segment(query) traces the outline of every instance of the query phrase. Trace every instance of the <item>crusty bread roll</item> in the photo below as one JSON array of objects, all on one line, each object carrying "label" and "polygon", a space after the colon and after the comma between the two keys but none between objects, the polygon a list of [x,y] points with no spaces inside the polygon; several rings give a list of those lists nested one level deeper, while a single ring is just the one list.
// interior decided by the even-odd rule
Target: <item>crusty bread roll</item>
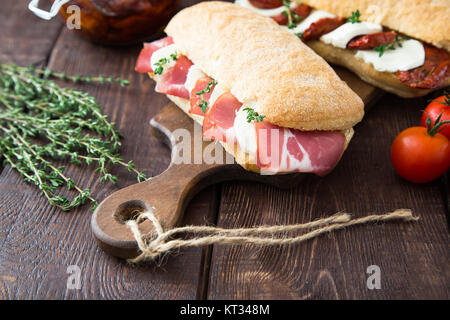
[{"label": "crusty bread roll", "polygon": [[[361,13],[361,20],[378,23],[384,26],[444,49],[450,52],[450,0],[341,0],[337,1],[329,0],[295,0],[296,2],[306,4],[316,9],[325,10],[338,16],[345,17],[351,16],[352,12],[358,9]],[[306,42],[312,49],[330,63],[346,67],[355,73],[364,81],[384,90],[405,98],[410,98],[423,96],[433,91],[450,86],[450,78],[446,79],[443,84],[436,88],[432,89],[413,88],[402,83],[394,73],[377,71],[372,65],[365,62],[361,59],[355,57],[356,50],[338,48],[317,40]]]},{"label": "crusty bread roll", "polygon": [[230,3],[212,1],[204,2],[182,10],[172,19],[165,30],[168,35],[172,37],[179,50],[202,69],[207,74],[217,80],[222,88],[228,90],[242,103],[257,103],[259,113],[264,114],[269,122],[280,126],[304,130],[344,130],[350,128],[362,119],[364,112],[362,99],[349,88],[326,62],[287,30],[279,27],[276,22],[253,11]]},{"label": "crusty bread roll", "polygon": [[[237,144],[231,144],[220,142],[223,147],[224,147],[225,151],[234,156],[236,162],[240,165],[245,169],[256,173],[260,173],[260,168],[256,165],[256,161],[254,156],[241,150]],[[173,102],[181,109],[191,118],[195,121],[201,126],[203,122],[203,117],[198,115],[189,113],[190,105],[189,100],[183,99],[175,96],[167,95],[168,98]],[[346,140],[345,145],[345,149],[346,149],[354,133],[354,129],[350,128],[343,131]],[[288,174],[293,172],[277,172],[277,174]]]},{"label": "crusty bread roll", "polygon": [[352,11],[359,10],[361,14],[361,20],[377,23],[394,30],[396,30],[409,36],[432,44],[439,48],[443,48],[450,52],[450,0],[337,0],[295,0],[296,2],[306,4],[314,8],[324,10],[342,17],[348,17],[352,15]]},{"label": "crusty bread roll", "polygon": [[[429,89],[413,88],[402,83],[398,78],[395,73],[377,71],[372,64],[368,64],[363,60],[355,57],[356,50],[338,48],[318,40],[314,40],[307,43],[315,52],[331,63],[345,67],[355,73],[364,81],[375,86],[404,98],[411,98],[425,95],[437,89]],[[450,86],[450,78],[449,76],[440,88]]]}]

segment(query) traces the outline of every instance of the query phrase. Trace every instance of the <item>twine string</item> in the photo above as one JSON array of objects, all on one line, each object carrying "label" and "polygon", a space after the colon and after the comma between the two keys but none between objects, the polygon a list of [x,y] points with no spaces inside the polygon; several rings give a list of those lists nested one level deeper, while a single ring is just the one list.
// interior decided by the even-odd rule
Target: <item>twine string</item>
[{"label": "twine string", "polygon": [[[378,215],[370,215],[362,218],[352,219],[350,215],[346,213],[338,213],[332,216],[306,223],[299,224],[272,226],[261,226],[250,228],[227,229],[209,226],[188,226],[170,229],[165,231],[157,218],[151,210],[140,213],[136,219],[130,220],[126,223],[135,237],[140,253],[136,258],[128,260],[134,264],[146,260],[153,260],[160,256],[173,250],[185,247],[197,247],[215,244],[224,244],[228,245],[237,244],[251,244],[263,246],[284,245],[290,245],[300,243],[318,236],[324,233],[333,231],[356,225],[372,222],[385,222],[394,220],[409,221],[415,221],[420,218],[414,217],[410,209],[398,209],[389,213]],[[151,221],[154,227],[155,231],[149,234],[143,234],[138,227],[140,223],[147,219]],[[194,237],[188,239],[172,238],[175,234],[189,234]],[[311,230],[301,235],[287,237],[286,234],[297,232],[304,230]]]}]

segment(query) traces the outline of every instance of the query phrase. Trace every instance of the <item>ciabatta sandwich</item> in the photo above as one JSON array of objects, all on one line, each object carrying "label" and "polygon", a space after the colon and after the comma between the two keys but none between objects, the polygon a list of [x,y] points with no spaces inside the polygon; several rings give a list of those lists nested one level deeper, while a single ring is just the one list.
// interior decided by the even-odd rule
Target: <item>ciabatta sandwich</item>
[{"label": "ciabatta sandwich", "polygon": [[237,4],[244,6],[273,19],[286,29],[295,34],[317,53],[331,63],[343,66],[351,70],[368,83],[403,97],[414,97],[426,95],[430,92],[450,85],[450,0],[297,0],[293,1],[279,0],[235,0]]},{"label": "ciabatta sandwich", "polygon": [[136,71],[147,73],[156,81],[156,91],[165,94],[194,120],[203,126],[203,137],[220,141],[224,147],[245,169],[260,173],[312,172],[321,175],[328,173],[337,164],[353,134],[352,127],[363,118],[363,101],[341,80],[327,63],[288,31],[280,27],[271,19],[258,14],[251,10],[229,3],[213,1],[201,3],[181,11],[170,21],[165,31],[169,37],[145,44],[136,64]]}]

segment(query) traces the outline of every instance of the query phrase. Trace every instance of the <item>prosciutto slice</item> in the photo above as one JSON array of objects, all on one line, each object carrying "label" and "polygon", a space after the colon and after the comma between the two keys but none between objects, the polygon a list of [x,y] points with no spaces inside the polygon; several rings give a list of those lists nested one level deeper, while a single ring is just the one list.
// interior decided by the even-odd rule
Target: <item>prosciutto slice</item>
[{"label": "prosciutto slice", "polygon": [[136,63],[135,71],[143,73],[153,72],[151,65],[151,57],[155,51],[174,43],[172,37],[166,37],[159,40],[148,43],[144,43],[144,47],[141,51]]},{"label": "prosciutto slice", "polygon": [[180,55],[177,59],[175,65],[164,70],[164,71],[157,83],[155,91],[160,93],[172,95],[185,99],[189,99],[189,93],[184,84],[186,83],[187,76],[189,69],[193,64],[186,56]]},{"label": "prosciutto slice", "polygon": [[216,99],[213,105],[209,109],[205,115],[203,122],[203,138],[218,140],[223,142],[232,143],[236,141],[234,129],[234,122],[236,115],[236,113],[242,105],[231,93],[224,93]]},{"label": "prosciutto slice", "polygon": [[[209,100],[214,89],[215,85],[210,87],[210,91],[205,93],[201,95],[196,94],[201,91],[206,89],[208,85],[213,79],[207,76],[206,76],[197,80],[196,84],[190,94],[190,108],[189,113],[204,116],[202,109],[199,105],[202,103],[202,99],[209,104]],[[207,106],[206,110],[210,109]]]},{"label": "prosciutto slice", "polygon": [[339,160],[344,150],[345,144],[345,137],[343,133],[338,131],[303,131],[292,129],[279,127],[266,121],[255,123],[257,142],[257,152],[256,157],[257,165],[261,168],[261,172],[267,174],[274,174],[278,172],[311,172],[322,176],[332,170]]}]

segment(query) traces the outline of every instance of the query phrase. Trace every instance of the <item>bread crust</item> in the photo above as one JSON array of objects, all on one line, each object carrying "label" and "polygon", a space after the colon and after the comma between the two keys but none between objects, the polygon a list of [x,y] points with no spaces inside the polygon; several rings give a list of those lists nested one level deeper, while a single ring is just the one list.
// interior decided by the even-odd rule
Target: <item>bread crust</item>
[{"label": "bread crust", "polygon": [[410,98],[423,96],[435,90],[449,86],[450,86],[450,77],[448,77],[444,83],[440,87],[432,89],[427,89],[413,88],[406,85],[399,80],[395,73],[378,71],[370,64],[359,58],[355,57],[356,50],[338,48],[322,42],[318,40],[314,40],[307,43],[315,52],[331,63],[345,67],[353,72],[366,82],[384,90],[405,98]]},{"label": "bread crust", "polygon": [[[256,160],[254,156],[250,154],[245,152],[236,144],[231,144],[220,142],[224,149],[235,158],[235,161],[245,169],[259,174],[261,173],[260,168],[256,164]],[[170,95],[166,96],[191,118],[201,126],[203,122],[203,117],[201,116],[189,113],[190,105],[189,100]],[[344,152],[347,147],[349,143],[353,136],[354,132],[353,128],[351,128],[343,131],[346,139]],[[288,174],[293,172],[280,172],[276,174]]]},{"label": "bread crust", "polygon": [[352,12],[358,9],[361,13],[361,20],[377,23],[410,36],[432,44],[439,48],[442,48],[450,52],[450,0],[345,0],[294,0],[297,2],[306,4],[314,8],[324,10],[342,17],[347,17],[351,16]]},{"label": "bread crust", "polygon": [[279,27],[276,22],[253,11],[230,3],[211,1],[198,4],[180,11],[170,22],[166,29],[166,33],[171,36],[182,54],[186,55],[206,73],[218,81],[222,87],[228,90],[242,103],[257,103],[258,111],[266,116],[267,120],[276,125],[303,130],[343,130],[352,127],[363,118],[364,108],[361,98],[348,87],[325,61],[288,31]]}]

